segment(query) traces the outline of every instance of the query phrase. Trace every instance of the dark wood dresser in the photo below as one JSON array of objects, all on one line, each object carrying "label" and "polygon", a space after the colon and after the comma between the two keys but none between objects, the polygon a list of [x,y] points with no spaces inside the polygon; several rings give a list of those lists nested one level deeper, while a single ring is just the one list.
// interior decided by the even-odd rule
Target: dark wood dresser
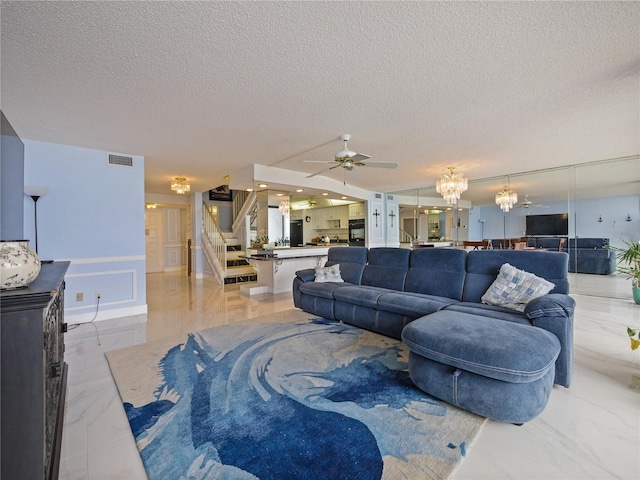
[{"label": "dark wood dresser", "polygon": [[2,479],[15,480],[57,479],[58,475],[67,380],[67,366],[64,362],[64,283],[64,277],[70,262],[55,262],[42,265],[39,275],[27,288],[0,292],[1,332],[1,436],[0,451]]}]

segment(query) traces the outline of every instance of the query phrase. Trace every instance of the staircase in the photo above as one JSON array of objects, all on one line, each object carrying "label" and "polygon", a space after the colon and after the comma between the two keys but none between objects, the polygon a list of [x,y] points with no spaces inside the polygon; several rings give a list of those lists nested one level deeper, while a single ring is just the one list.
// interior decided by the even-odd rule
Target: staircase
[{"label": "staircase", "polygon": [[246,253],[242,248],[242,244],[234,237],[232,232],[224,232],[219,229],[217,218],[203,202],[203,224],[202,239],[204,258],[210,269],[219,282],[224,285],[257,281],[257,273],[247,260],[240,257]]},{"label": "staircase", "polygon": [[239,242],[234,238],[227,238],[226,247],[226,274],[224,277],[223,281],[225,285],[230,284],[253,282],[257,281],[257,274],[255,270],[246,259],[240,258],[240,256],[246,254]]}]

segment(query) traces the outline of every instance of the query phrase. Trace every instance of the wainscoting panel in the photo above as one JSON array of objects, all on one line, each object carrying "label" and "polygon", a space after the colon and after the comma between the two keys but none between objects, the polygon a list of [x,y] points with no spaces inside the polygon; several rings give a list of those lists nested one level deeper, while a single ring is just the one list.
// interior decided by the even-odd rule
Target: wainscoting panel
[{"label": "wainscoting panel", "polygon": [[[104,307],[134,302],[137,300],[137,274],[136,270],[126,270],[106,271],[90,273],[68,274],[65,278],[68,293],[71,294],[72,298],[67,297],[66,302],[67,307],[65,311],[71,312],[85,309],[89,305],[94,307],[97,303],[96,293],[101,293],[100,305]],[[77,293],[81,293],[83,297],[83,301],[76,301]],[[108,288],[104,287],[108,284]]]},{"label": "wainscoting panel", "polygon": [[[129,315],[133,312],[146,312],[146,289],[145,256],[141,255],[128,256],[64,259],[72,262],[65,278],[66,285],[65,294],[65,314],[75,318],[75,322],[85,321],[85,317],[89,317],[87,321],[93,319],[115,318],[119,313]],[[99,292],[101,296],[99,303],[96,299]]]}]

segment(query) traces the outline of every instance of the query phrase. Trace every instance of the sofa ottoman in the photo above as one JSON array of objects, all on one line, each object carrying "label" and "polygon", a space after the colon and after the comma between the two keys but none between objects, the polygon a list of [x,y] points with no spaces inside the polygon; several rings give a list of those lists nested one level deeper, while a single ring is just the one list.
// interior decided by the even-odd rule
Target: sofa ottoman
[{"label": "sofa ottoman", "polygon": [[411,322],[402,330],[402,340],[409,349],[409,375],[416,386],[432,396],[482,416],[500,421],[518,424],[531,420],[541,413],[547,404],[553,386],[555,371],[555,361],[560,351],[560,342],[556,336],[541,328],[460,312],[442,310]]}]

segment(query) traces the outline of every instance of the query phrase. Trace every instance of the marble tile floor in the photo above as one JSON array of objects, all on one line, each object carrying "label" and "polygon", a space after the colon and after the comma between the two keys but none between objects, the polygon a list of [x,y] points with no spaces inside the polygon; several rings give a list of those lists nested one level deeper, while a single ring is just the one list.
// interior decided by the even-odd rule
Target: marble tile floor
[{"label": "marble tile floor", "polygon": [[[454,479],[633,479],[640,477],[640,351],[631,352],[626,335],[626,325],[640,329],[640,307],[627,300],[574,295],[576,299],[574,377],[570,389],[555,386],[548,406],[538,418],[519,427],[492,421],[488,422],[470,448],[468,455],[454,475]],[[219,286],[210,279],[191,280],[179,272],[147,275],[148,315],[81,325],[66,335],[66,360],[69,365],[69,382],[61,458],[60,480],[104,480],[111,479],[135,480],[147,478],[104,355],[106,351],[151,341],[181,336],[188,332],[225,324],[255,319],[294,308],[290,294],[247,296],[241,294],[237,285]]]}]

